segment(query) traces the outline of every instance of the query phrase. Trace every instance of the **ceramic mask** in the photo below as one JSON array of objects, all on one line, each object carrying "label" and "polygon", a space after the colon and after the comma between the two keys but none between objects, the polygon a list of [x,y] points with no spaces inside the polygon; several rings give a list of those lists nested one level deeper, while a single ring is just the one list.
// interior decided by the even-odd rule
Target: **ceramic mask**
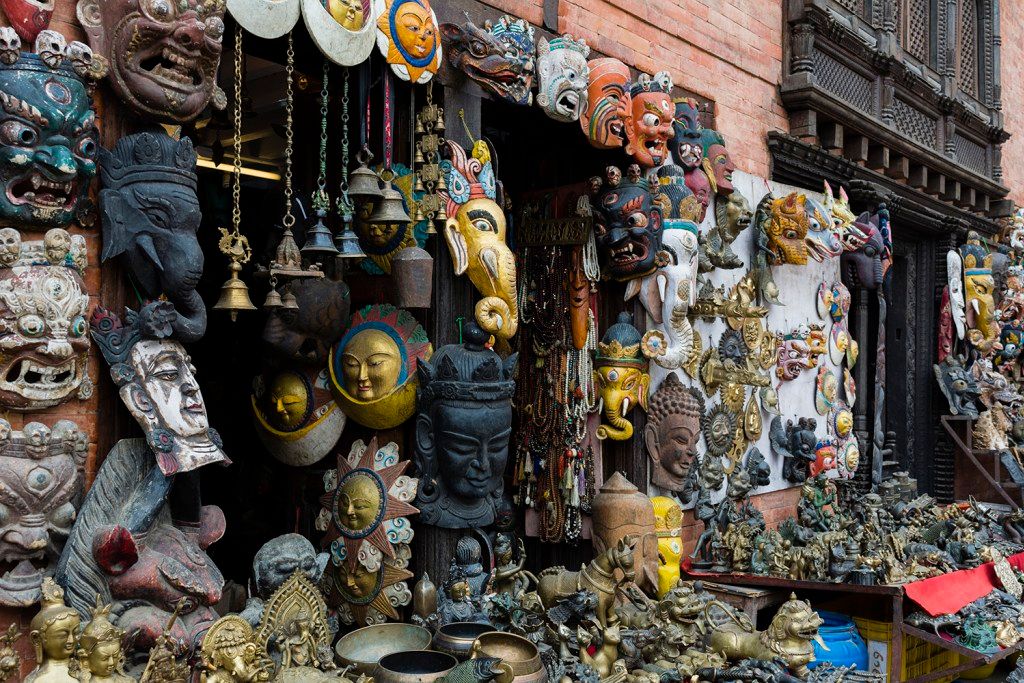
[{"label": "ceramic mask", "polygon": [[674,132],[673,151],[673,156],[676,163],[685,169],[691,170],[701,166],[704,155],[702,129],[700,118],[700,106],[696,100],[688,98],[674,101],[674,109],[673,128]]},{"label": "ceramic mask", "polygon": [[293,280],[280,290],[282,295],[290,294],[295,298],[298,310],[280,308],[269,311],[262,335],[263,343],[279,360],[289,364],[296,363],[318,367],[325,367],[330,356],[330,349],[342,336],[348,323],[350,310],[350,291],[346,283],[326,278],[304,278]]},{"label": "ceramic mask", "polygon": [[65,605],[63,589],[48,577],[42,582],[40,611],[32,618],[29,635],[34,650],[37,667],[24,679],[26,683],[68,683],[78,680],[76,676],[72,676],[69,667],[75,654],[78,631],[81,623],[80,615],[76,610]]},{"label": "ceramic mask", "polygon": [[630,75],[629,68],[619,60],[612,58],[601,58],[587,62],[589,71],[586,106],[581,109],[580,123],[591,145],[598,148],[611,149],[623,146],[626,121],[631,114],[632,105],[629,91]]},{"label": "ceramic mask", "polygon": [[808,258],[808,250],[806,241],[809,225],[806,209],[807,197],[795,192],[779,199],[768,195],[760,203],[755,220],[759,231],[758,240],[758,248],[765,253],[769,265],[787,264],[806,265]]},{"label": "ceramic mask", "polygon": [[832,217],[823,204],[812,198],[807,197],[805,203],[808,225],[808,231],[805,239],[809,256],[819,262],[838,256],[843,252],[842,242],[836,232]]},{"label": "ceramic mask", "polygon": [[204,259],[196,234],[202,219],[197,193],[196,154],[189,138],[176,141],[164,133],[145,132],[121,138],[112,151],[100,150],[102,189],[99,194],[103,226],[103,260],[119,257],[128,270],[134,285],[148,301],[140,313],[143,335],[156,338],[172,337],[184,343],[196,342],[205,333],[207,318],[206,307],[196,288],[202,275]]},{"label": "ceramic mask", "polygon": [[658,596],[663,597],[679,584],[680,574],[680,567],[683,551],[682,524],[682,510],[678,502],[671,497],[658,496],[651,499],[654,508],[655,522],[655,529],[658,539]]},{"label": "ceramic mask", "polygon": [[816,363],[809,347],[806,335],[797,330],[784,335],[779,335],[776,375],[780,381],[790,381],[798,377],[803,370],[815,367]]},{"label": "ceramic mask", "polygon": [[619,314],[617,322],[609,327],[598,346],[594,361],[594,382],[601,399],[603,411],[603,422],[597,431],[597,439],[627,440],[632,437],[634,429],[626,416],[633,407],[639,404],[642,409],[647,410],[650,377],[647,371],[648,363],[641,350],[641,335],[632,323],[632,316],[625,312]]},{"label": "ceramic mask", "polygon": [[464,344],[443,346],[429,363],[421,362],[419,368],[421,391],[416,427],[416,462],[421,478],[416,500],[423,522],[445,528],[479,528],[493,523],[504,491],[504,475],[508,454],[512,423],[511,398],[515,389],[515,376],[518,354],[513,353],[504,361],[486,345],[488,335],[471,321],[465,325],[463,332]]},{"label": "ceramic mask", "polygon": [[0,131],[0,180],[5,190],[0,197],[0,222],[19,227],[63,227],[72,222],[81,208],[90,182],[97,172],[98,134],[90,94],[94,80],[102,76],[103,67],[84,44],[73,42],[67,45],[59,33],[47,30],[39,35],[35,53],[20,51],[20,40],[9,27],[0,30]]},{"label": "ceramic mask", "polygon": [[720,195],[726,196],[732,193],[735,189],[732,183],[732,175],[736,168],[725,145],[724,138],[716,131],[706,129],[701,134],[702,146],[702,167],[711,183],[713,192]]},{"label": "ceramic mask", "polygon": [[483,30],[471,22],[461,25],[447,23],[440,26],[449,63],[496,97],[514,104],[527,105],[532,103],[532,87],[535,70],[535,53],[534,28],[524,20],[504,15],[495,23],[486,21]]},{"label": "ceramic mask", "polygon": [[333,400],[327,369],[322,370],[294,367],[259,377],[255,380],[251,400],[257,435],[266,449],[279,461],[294,466],[303,466],[315,463],[324,457],[336,443],[344,428],[347,417]]},{"label": "ceramic mask", "polygon": [[831,369],[825,366],[821,366],[818,370],[816,381],[815,394],[815,408],[818,414],[825,416],[829,412],[838,400],[839,388],[839,382],[837,377]]},{"label": "ceramic mask", "polygon": [[329,369],[332,391],[336,401],[348,417],[365,426],[375,429],[389,429],[399,425],[415,413],[417,365],[431,356],[432,348],[423,328],[409,312],[388,305],[366,306],[353,315],[347,331],[332,349]]},{"label": "ceramic mask", "polygon": [[550,43],[543,36],[538,43],[537,58],[538,94],[536,100],[538,105],[548,117],[560,122],[573,122],[579,119],[583,111],[588,108],[589,67],[586,59],[590,51],[584,40],[574,40],[572,35],[567,34],[552,39]]},{"label": "ceramic mask", "polygon": [[84,488],[84,469],[89,443],[88,436],[71,421],[57,421],[52,430],[39,422],[29,422],[19,431],[13,431],[8,421],[0,419],[0,552],[10,567],[0,578],[0,604],[9,607],[26,607],[38,601],[44,577],[52,575],[58,558],[74,521]]},{"label": "ceramic mask", "polygon": [[644,433],[644,439],[648,455],[651,460],[651,482],[660,488],[672,491],[683,491],[692,463],[698,454],[698,445],[701,433],[701,420],[705,407],[703,398],[696,389],[684,387],[675,373],[669,373],[660,386],[649,398],[648,418]]},{"label": "ceramic mask", "polygon": [[216,83],[222,48],[226,7],[224,0],[78,0],[77,16],[87,35],[90,47],[110,62],[109,81],[116,95],[137,113],[146,118],[164,123],[179,124],[195,120],[210,104],[222,110],[226,104],[226,96]]},{"label": "ceramic mask", "polygon": [[685,181],[686,185],[692,192],[696,200],[698,207],[698,212],[695,221],[702,225],[713,196],[713,189],[711,180],[702,168],[696,168],[686,171],[685,176]]},{"label": "ceramic mask", "polygon": [[672,81],[668,72],[659,72],[652,77],[643,73],[630,88],[631,106],[630,117],[626,120],[625,132],[627,140],[626,150],[640,166],[646,169],[657,167],[669,160],[668,140],[674,135],[672,126],[674,107],[671,97]]},{"label": "ceramic mask", "polygon": [[467,272],[471,281],[484,298],[477,303],[475,311],[477,323],[490,334],[501,340],[510,339],[518,329],[517,280],[515,257],[506,243],[506,217],[499,203],[499,185],[495,178],[488,147],[482,140],[476,143],[470,157],[459,144],[447,141],[450,158],[441,162],[441,171],[446,180],[447,190],[441,192],[448,218],[445,223],[444,232],[457,276]]},{"label": "ceramic mask", "polygon": [[947,253],[946,262],[947,268],[949,301],[952,320],[956,333],[956,339],[965,339],[967,327],[966,304],[964,294],[963,259],[958,250],[951,250]]},{"label": "ceramic mask", "polygon": [[967,317],[967,340],[984,355],[988,355],[993,351],[999,335],[999,326],[995,317],[996,312],[994,298],[995,285],[992,270],[992,255],[981,243],[979,235],[972,231],[968,236],[967,243],[959,248],[964,264],[964,289]]},{"label": "ceramic mask", "polygon": [[40,410],[77,398],[85,399],[92,395],[93,385],[87,374],[90,345],[87,320],[89,301],[79,264],[86,260],[84,241],[73,238],[62,228],[50,229],[42,241],[21,241],[17,229],[0,229],[0,319],[3,331],[0,335],[0,374],[0,406],[21,411]]},{"label": "ceramic mask", "polygon": [[375,0],[375,14],[377,18],[377,47],[395,74],[403,80],[419,83],[426,83],[435,75],[441,64],[442,49],[436,16],[428,0]]},{"label": "ceramic mask", "polygon": [[625,280],[642,277],[654,271],[657,266],[657,255],[661,248],[663,236],[663,219],[661,209],[653,200],[647,181],[640,178],[639,168],[634,165],[628,171],[628,178],[623,179],[620,171],[615,167],[607,167],[605,184],[595,203],[594,220],[594,230],[597,246],[602,255],[605,275],[616,280]]},{"label": "ceramic mask", "polygon": [[862,214],[844,238],[844,252],[841,257],[841,267],[844,281],[870,290],[876,290],[881,286],[883,271],[882,262],[885,245],[883,236],[878,227],[878,215]]}]

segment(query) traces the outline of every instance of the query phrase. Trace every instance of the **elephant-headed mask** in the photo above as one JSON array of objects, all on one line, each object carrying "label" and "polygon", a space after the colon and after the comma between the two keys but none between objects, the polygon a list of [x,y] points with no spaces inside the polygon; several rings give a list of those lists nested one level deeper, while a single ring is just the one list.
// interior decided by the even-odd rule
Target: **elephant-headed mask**
[{"label": "elephant-headed mask", "polygon": [[482,140],[475,143],[471,157],[459,144],[447,141],[450,159],[442,161],[441,167],[448,189],[440,193],[446,204],[445,235],[457,276],[467,272],[471,281],[484,298],[476,306],[476,320],[482,328],[500,340],[507,340],[516,333],[518,326],[517,281],[515,259],[506,242],[506,218],[501,205],[501,187],[495,177],[488,146]]},{"label": "elephant-headed mask", "polygon": [[992,268],[992,255],[982,243],[979,234],[973,231],[968,233],[967,242],[959,248],[964,264],[964,288],[967,317],[967,340],[984,355],[989,355],[998,341],[999,326],[996,320],[996,312],[994,298],[995,285]]},{"label": "elephant-headed mask", "polygon": [[657,266],[657,254],[661,250],[663,235],[663,218],[661,206],[654,201],[647,181],[641,178],[639,166],[633,164],[627,171],[627,178],[623,179],[621,171],[616,167],[607,167],[604,186],[598,194],[594,214],[594,232],[597,245],[603,257],[605,275],[616,280],[626,280],[641,277],[654,271]]},{"label": "elephant-headed mask", "polygon": [[631,114],[631,101],[629,89],[630,77],[629,68],[619,60],[612,58],[599,58],[588,62],[588,85],[586,103],[580,117],[580,123],[591,145],[598,148],[611,149],[624,146],[625,121]]},{"label": "elephant-headed mask", "polygon": [[616,323],[609,327],[598,346],[594,361],[594,382],[602,402],[604,423],[597,430],[598,439],[627,440],[633,435],[633,426],[626,417],[632,407],[639,404],[642,409],[647,410],[650,377],[647,371],[648,362],[641,349],[641,335],[632,322],[632,315],[623,311],[618,317]]},{"label": "elephant-headed mask", "polygon": [[444,47],[449,63],[496,97],[514,104],[527,105],[532,103],[532,87],[535,71],[535,57],[536,47],[533,27],[524,20],[504,15],[496,22],[486,21],[482,30],[470,21],[462,25],[447,23],[441,25]]},{"label": "elephant-headed mask", "polygon": [[590,51],[585,41],[574,39],[572,35],[566,34],[548,41],[542,37],[538,44],[537,55],[538,89],[537,104],[552,119],[563,122],[575,122],[587,107],[589,67],[586,59]]},{"label": "elephant-headed mask", "polygon": [[84,204],[88,184],[97,172],[98,132],[90,95],[95,80],[102,77],[105,66],[85,45],[75,42],[67,44],[61,34],[48,30],[39,34],[35,53],[20,51],[20,40],[11,28],[5,27],[0,29],[0,179],[4,189],[0,196],[0,222],[25,227],[67,226]]},{"label": "elephant-headed mask", "polygon": [[841,272],[848,286],[856,286],[871,290],[877,290],[882,284],[885,241],[879,226],[880,214],[862,213],[842,238],[844,251],[841,257]]},{"label": "elephant-headed mask", "polygon": [[177,124],[193,121],[211,104],[222,110],[226,104],[226,95],[216,84],[223,44],[225,0],[78,0],[77,17],[86,32],[91,47],[110,62],[110,83],[115,93],[134,111],[154,121]]},{"label": "elephant-headed mask", "polygon": [[671,99],[672,80],[668,72],[662,71],[652,77],[643,73],[630,88],[631,106],[631,114],[626,123],[625,131],[627,140],[626,151],[642,168],[653,168],[661,165],[669,160],[668,142],[674,135],[672,124],[674,112],[674,105]]}]

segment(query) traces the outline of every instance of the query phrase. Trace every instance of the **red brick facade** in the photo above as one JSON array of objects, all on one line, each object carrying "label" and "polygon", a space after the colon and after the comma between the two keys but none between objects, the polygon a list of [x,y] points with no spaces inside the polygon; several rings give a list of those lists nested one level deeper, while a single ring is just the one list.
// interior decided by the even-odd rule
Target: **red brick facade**
[{"label": "red brick facade", "polygon": [[1009,198],[1018,204],[1024,205],[1024,81],[1020,77],[1019,71],[1024,62],[1024,46],[1019,39],[1024,32],[1024,2],[1000,2],[1001,28],[1002,108],[1005,120],[1004,127],[1012,136],[1002,149],[1003,184],[1010,189]]}]

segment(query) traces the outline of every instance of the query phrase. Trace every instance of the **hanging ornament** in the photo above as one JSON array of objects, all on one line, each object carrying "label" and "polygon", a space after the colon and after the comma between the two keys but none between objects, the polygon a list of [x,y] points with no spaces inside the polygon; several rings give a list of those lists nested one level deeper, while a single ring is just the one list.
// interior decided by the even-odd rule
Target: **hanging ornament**
[{"label": "hanging ornament", "polygon": [[326,189],[327,163],[327,148],[328,138],[327,133],[329,105],[329,63],[325,60],[323,64],[323,73],[321,95],[321,127],[319,157],[319,173],[317,183],[317,189],[312,196],[312,205],[317,217],[316,224],[307,230],[305,242],[301,250],[303,256],[314,258],[325,258],[334,256],[339,253],[334,244],[333,237],[329,229],[325,226],[324,221],[331,208],[330,197]]},{"label": "hanging ornament", "polygon": [[377,46],[396,76],[403,80],[421,84],[430,81],[440,66],[442,49],[436,16],[428,0],[374,0],[373,5],[377,28]]},{"label": "hanging ornament", "polygon": [[417,219],[427,221],[426,234],[436,234],[433,224],[433,220],[446,221],[445,204],[437,191],[446,189],[440,169],[440,146],[444,130],[443,107],[433,103],[433,83],[427,87],[427,103],[416,116],[415,133],[420,136],[415,145],[414,165],[416,169],[417,183],[423,194],[417,205]]},{"label": "hanging ornament", "polygon": [[349,192],[349,176],[348,169],[350,160],[349,153],[349,123],[350,119],[349,108],[350,101],[349,92],[349,71],[347,66],[344,70],[341,125],[342,135],[342,149],[341,180],[336,208],[344,230],[335,237],[335,244],[338,249],[343,266],[349,262],[362,259],[366,256],[359,243],[358,237],[352,229],[353,218],[355,210]]},{"label": "hanging ornament", "polygon": [[369,57],[373,49],[375,33],[374,26],[377,13],[371,6],[370,0],[302,0],[302,13],[305,25],[314,42],[326,57],[340,66],[353,66],[361,63]]}]

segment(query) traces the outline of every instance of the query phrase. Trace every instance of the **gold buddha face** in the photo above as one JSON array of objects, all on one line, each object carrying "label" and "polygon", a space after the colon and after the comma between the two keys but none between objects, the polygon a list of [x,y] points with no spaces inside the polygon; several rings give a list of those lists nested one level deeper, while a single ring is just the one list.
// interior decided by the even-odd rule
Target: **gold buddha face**
[{"label": "gold buddha face", "polygon": [[284,372],[274,376],[266,396],[267,404],[264,413],[273,423],[274,427],[283,431],[296,429],[302,424],[309,412],[311,398],[308,393],[307,386],[300,376],[292,372]]},{"label": "gold buddha face", "polygon": [[80,624],[80,619],[77,614],[67,614],[56,619],[41,631],[33,631],[31,637],[41,648],[45,660],[66,661],[74,654],[76,633]]},{"label": "gold buddha face", "polygon": [[398,346],[388,334],[379,330],[367,329],[354,335],[343,351],[343,372],[346,393],[361,401],[372,401],[388,395],[397,385],[402,368],[402,359]]},{"label": "gold buddha face", "polygon": [[350,531],[361,532],[368,529],[376,523],[379,510],[382,504],[379,487],[371,476],[358,472],[348,476],[341,485],[338,497],[338,516]]},{"label": "gold buddha face", "polygon": [[97,643],[88,655],[87,662],[89,670],[95,677],[108,677],[112,675],[116,669],[121,655],[121,644],[119,640],[111,639]]},{"label": "gold buddha face", "polygon": [[364,21],[364,17],[362,0],[324,0],[326,7],[334,19],[343,27],[351,31],[357,31],[362,28]]}]

